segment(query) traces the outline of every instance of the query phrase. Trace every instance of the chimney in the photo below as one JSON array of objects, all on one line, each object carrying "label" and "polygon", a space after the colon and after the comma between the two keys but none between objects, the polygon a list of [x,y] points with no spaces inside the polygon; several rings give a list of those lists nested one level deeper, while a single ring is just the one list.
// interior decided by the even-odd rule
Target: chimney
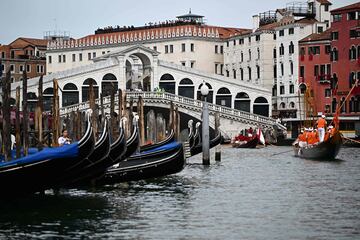
[{"label": "chimney", "polygon": [[253,15],[252,19],[253,17],[253,32],[255,32],[259,27],[260,22],[260,18],[259,15]]}]

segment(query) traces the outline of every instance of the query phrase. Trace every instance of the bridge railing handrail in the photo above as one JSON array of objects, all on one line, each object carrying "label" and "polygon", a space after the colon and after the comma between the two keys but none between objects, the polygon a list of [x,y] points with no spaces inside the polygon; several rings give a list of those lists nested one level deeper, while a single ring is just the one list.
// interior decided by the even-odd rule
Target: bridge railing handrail
[{"label": "bridge railing handrail", "polygon": [[[202,101],[173,94],[165,92],[147,92],[127,91],[126,93],[127,99],[133,98],[137,100],[140,95],[144,100],[149,99],[160,99],[168,101],[172,101],[175,103],[191,106],[198,108],[202,108],[203,104]],[[208,105],[210,111],[219,112],[225,115],[239,117],[244,119],[261,123],[275,125],[276,123],[275,119],[271,119],[271,118],[244,111],[239,110],[210,103]],[[60,113],[61,115],[65,115],[73,111],[80,110],[89,109],[89,102],[83,102],[81,103],[61,108]],[[106,107],[106,105],[110,104],[110,96],[105,96],[107,97],[103,97],[103,103]],[[100,99],[96,99],[95,103],[100,106]],[[115,102],[117,102],[118,94],[115,94]]]}]

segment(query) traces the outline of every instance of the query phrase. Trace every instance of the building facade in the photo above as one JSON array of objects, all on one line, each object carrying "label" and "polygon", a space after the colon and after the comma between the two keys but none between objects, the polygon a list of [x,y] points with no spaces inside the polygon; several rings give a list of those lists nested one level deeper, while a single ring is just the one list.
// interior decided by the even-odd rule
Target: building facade
[{"label": "building facade", "polygon": [[16,82],[22,80],[23,71],[26,71],[28,78],[31,78],[42,75],[46,73],[46,53],[47,45],[48,41],[43,39],[23,38],[18,38],[8,45],[0,45],[0,55],[1,67],[3,75],[4,76],[6,72],[10,70],[11,74],[11,82]]}]

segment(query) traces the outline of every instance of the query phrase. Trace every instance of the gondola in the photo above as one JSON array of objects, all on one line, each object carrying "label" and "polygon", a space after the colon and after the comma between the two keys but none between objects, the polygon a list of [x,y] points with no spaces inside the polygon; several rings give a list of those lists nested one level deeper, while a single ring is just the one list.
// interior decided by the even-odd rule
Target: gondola
[{"label": "gondola", "polygon": [[[109,157],[111,150],[121,150],[120,155],[121,158],[125,144],[124,140],[121,147],[121,142],[116,141],[113,145],[110,145],[111,140],[110,135],[108,119],[105,117],[104,123],[103,130],[102,134],[97,142],[96,142],[93,153],[81,164],[75,169],[69,170],[69,175],[64,177],[69,180],[70,183],[66,184],[66,186],[70,186],[86,184],[93,178],[105,172],[107,168],[113,165],[113,161]],[[124,138],[122,131],[122,136],[120,136],[120,140]]]},{"label": "gondola", "polygon": [[235,143],[237,142],[232,143],[232,147],[237,148],[257,148],[255,147],[259,144],[259,140],[258,136],[255,135],[253,138],[245,143]]},{"label": "gondola", "polygon": [[201,145],[201,141],[199,128],[201,124],[200,122],[197,122],[195,126],[195,131],[193,135],[193,141],[192,145],[188,146],[190,147],[190,150],[191,156],[195,155],[200,152],[197,151],[199,150],[194,150],[197,146]]},{"label": "gondola", "polygon": [[149,151],[159,147],[165,145],[174,141],[175,139],[175,134],[174,130],[171,130],[170,134],[163,140],[159,142],[153,144],[149,144],[141,146],[140,147],[140,152]]},{"label": "gondola", "polygon": [[66,170],[76,165],[84,160],[93,152],[95,140],[94,137],[93,130],[90,123],[90,117],[88,114],[87,119],[87,129],[84,135],[80,141],[75,143],[55,148],[45,148],[41,151],[35,153],[15,160],[0,163],[0,190],[3,196],[28,194],[37,192],[52,188],[52,183],[66,173]]},{"label": "gondola", "polygon": [[297,143],[293,145],[295,156],[302,158],[320,160],[331,160],[335,159],[341,147],[342,143],[342,136],[340,132],[336,131],[333,136],[323,142],[317,144],[311,145],[304,147],[300,147]]},{"label": "gondola", "polygon": [[[209,145],[210,149],[216,146],[221,143],[221,133],[219,132],[215,138],[211,139]],[[202,142],[199,142],[197,145],[190,149],[191,155],[192,156],[196,155],[202,152]]]},{"label": "gondola", "polygon": [[185,158],[183,148],[183,143],[173,142],[152,150],[138,154],[132,156],[126,160],[121,162],[115,167],[110,168],[102,178],[97,181],[97,184],[111,184],[123,182],[140,180],[145,179],[159,177],[180,172],[184,168],[185,162]]},{"label": "gondola", "polygon": [[121,159],[122,161],[126,159],[135,153],[139,146],[139,132],[138,128],[136,124],[134,124],[132,134],[128,140],[126,142],[126,150]]}]

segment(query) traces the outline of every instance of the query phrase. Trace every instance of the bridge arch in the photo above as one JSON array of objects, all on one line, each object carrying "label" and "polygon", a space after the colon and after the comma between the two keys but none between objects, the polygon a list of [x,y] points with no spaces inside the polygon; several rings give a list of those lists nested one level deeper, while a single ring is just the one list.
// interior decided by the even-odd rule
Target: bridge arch
[{"label": "bridge arch", "polygon": [[99,86],[98,86],[96,81],[92,78],[88,78],[83,82],[82,87],[82,102],[85,102],[89,100],[89,93],[90,85],[91,81],[93,83],[93,87],[95,98],[98,98],[99,96]]},{"label": "bridge arch", "polygon": [[166,90],[164,91],[170,93],[175,94],[175,91],[176,83],[174,78],[172,74],[166,73],[167,74],[163,74],[160,79],[159,86],[160,88]]},{"label": "bridge arch", "polygon": [[217,92],[216,99],[216,104],[219,105],[231,108],[232,106],[232,97],[231,93],[229,89],[225,87],[221,87]]},{"label": "bridge arch", "polygon": [[269,115],[269,104],[266,98],[262,97],[257,97],[254,102],[253,107],[253,113],[256,114],[268,117]]},{"label": "bridge arch", "polygon": [[62,105],[63,107],[79,103],[79,92],[77,86],[73,83],[68,83],[63,86],[62,100]]},{"label": "bridge arch", "polygon": [[190,98],[194,98],[194,84],[192,80],[188,78],[184,78],[179,82],[178,91],[178,95]]},{"label": "bridge arch", "polygon": [[114,89],[116,91],[118,88],[118,83],[117,79],[115,75],[111,73],[108,73],[103,76],[101,84],[101,90],[102,96],[108,96],[110,95],[112,90]]},{"label": "bridge arch", "polygon": [[250,112],[250,103],[251,101],[248,94],[244,92],[239,92],[235,97],[234,104],[234,108],[238,110],[247,111],[245,112]]}]

